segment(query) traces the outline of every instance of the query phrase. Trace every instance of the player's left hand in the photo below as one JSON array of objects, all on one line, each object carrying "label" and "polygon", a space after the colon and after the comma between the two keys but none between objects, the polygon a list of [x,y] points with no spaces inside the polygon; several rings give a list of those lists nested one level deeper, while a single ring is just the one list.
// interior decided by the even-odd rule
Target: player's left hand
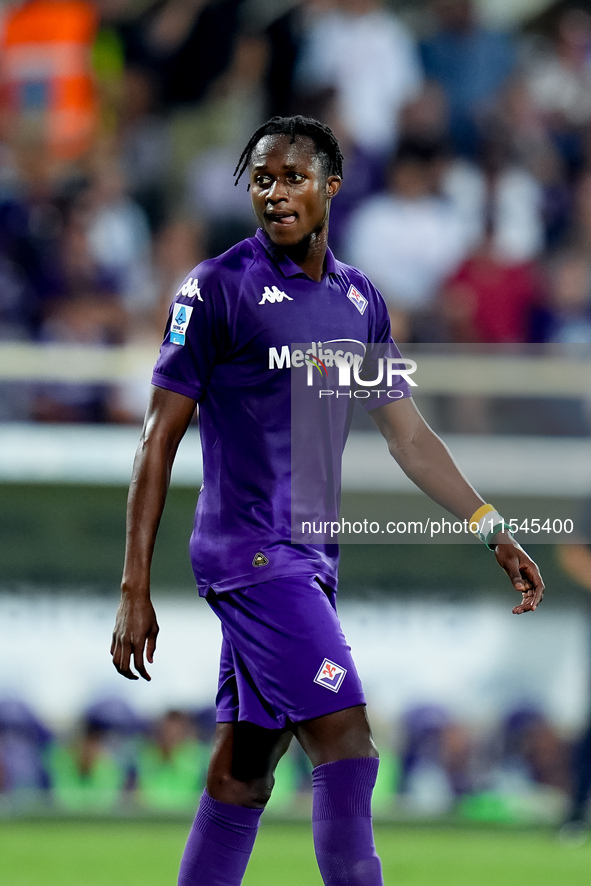
[{"label": "player's left hand", "polygon": [[153,662],[159,628],[154,609],[148,596],[143,595],[135,598],[122,595],[117,612],[110,651],[116,670],[123,676],[131,680],[137,680],[139,676],[132,670],[131,663],[132,658],[137,673],[146,681],[152,680],[144,665],[144,652],[149,663]]},{"label": "player's left hand", "polygon": [[513,541],[507,543],[498,543],[495,548],[495,556],[497,561],[507,574],[517,592],[522,594],[522,602],[513,608],[513,614],[520,614],[530,611],[534,611],[542,600],[544,592],[544,584],[537,565],[517,542]]}]

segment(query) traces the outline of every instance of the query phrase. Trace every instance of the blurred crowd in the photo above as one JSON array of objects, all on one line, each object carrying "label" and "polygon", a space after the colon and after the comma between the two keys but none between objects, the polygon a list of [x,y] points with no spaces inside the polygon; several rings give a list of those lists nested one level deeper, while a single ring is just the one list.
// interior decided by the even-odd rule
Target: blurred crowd
[{"label": "blurred crowd", "polygon": [[[92,703],[69,731],[55,734],[24,701],[14,698],[0,699],[0,815],[28,813],[45,809],[63,813],[190,813],[195,809],[204,784],[215,724],[215,709],[194,711],[169,710],[154,721],[141,716],[120,699],[108,698]],[[570,762],[575,746],[561,735],[538,707],[524,706],[508,711],[502,721],[482,733],[459,722],[442,706],[422,705],[406,710],[396,728],[396,747],[384,737],[380,748],[381,766],[373,804],[378,813],[433,817],[450,814],[481,821],[556,823],[564,814],[570,791]],[[277,769],[272,808],[294,815],[311,800],[311,765],[295,741]]]},{"label": "blurred crowd", "polygon": [[[304,0],[269,3],[242,0],[27,0],[5,3],[0,10],[0,341],[49,342],[80,345],[159,344],[171,299],[188,271],[201,260],[224,250],[256,228],[244,182],[234,188],[233,169],[252,131],[272,114],[304,113],[328,122],[339,138],[345,159],[344,186],[332,209],[331,245],[340,258],[365,270],[382,292],[390,309],[394,337],[400,342],[591,342],[591,13],[575,2],[559,2],[511,33],[483,26],[474,0],[430,0],[407,7],[379,0]],[[44,384],[23,398],[0,396],[0,418],[30,418],[41,421],[138,421],[146,404],[133,388],[113,390],[100,385]]]}]

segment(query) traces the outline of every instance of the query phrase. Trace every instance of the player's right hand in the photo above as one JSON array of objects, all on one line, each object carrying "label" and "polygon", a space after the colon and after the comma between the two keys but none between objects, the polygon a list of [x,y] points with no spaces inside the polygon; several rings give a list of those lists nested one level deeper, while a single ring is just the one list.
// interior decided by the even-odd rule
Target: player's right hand
[{"label": "player's right hand", "polygon": [[[133,598],[123,593],[117,612],[110,651],[116,670],[127,679],[137,680],[139,675],[147,681],[152,680],[144,665],[144,649],[148,663],[152,664],[159,630],[155,612],[149,597]],[[138,674],[134,673],[131,667],[131,657]]]}]

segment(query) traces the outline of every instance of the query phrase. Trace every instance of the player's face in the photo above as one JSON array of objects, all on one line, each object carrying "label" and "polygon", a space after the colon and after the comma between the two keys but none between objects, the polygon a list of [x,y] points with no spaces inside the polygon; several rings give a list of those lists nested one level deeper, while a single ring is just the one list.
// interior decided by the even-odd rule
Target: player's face
[{"label": "player's face", "polygon": [[285,248],[296,246],[320,233],[327,225],[331,198],[338,192],[341,179],[337,176],[327,176],[317,155],[312,141],[307,137],[297,137],[293,144],[289,135],[269,135],[262,138],[254,149],[249,167],[250,177],[251,197],[255,214],[262,228],[274,243]]}]

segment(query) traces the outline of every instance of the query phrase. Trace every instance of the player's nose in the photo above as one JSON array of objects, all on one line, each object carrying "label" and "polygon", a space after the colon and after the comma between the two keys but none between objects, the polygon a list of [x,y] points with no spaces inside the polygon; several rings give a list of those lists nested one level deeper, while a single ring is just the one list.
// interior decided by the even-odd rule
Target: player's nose
[{"label": "player's nose", "polygon": [[286,189],[283,183],[278,180],[275,180],[270,187],[266,195],[266,201],[267,205],[274,205],[279,201],[287,199]]}]

